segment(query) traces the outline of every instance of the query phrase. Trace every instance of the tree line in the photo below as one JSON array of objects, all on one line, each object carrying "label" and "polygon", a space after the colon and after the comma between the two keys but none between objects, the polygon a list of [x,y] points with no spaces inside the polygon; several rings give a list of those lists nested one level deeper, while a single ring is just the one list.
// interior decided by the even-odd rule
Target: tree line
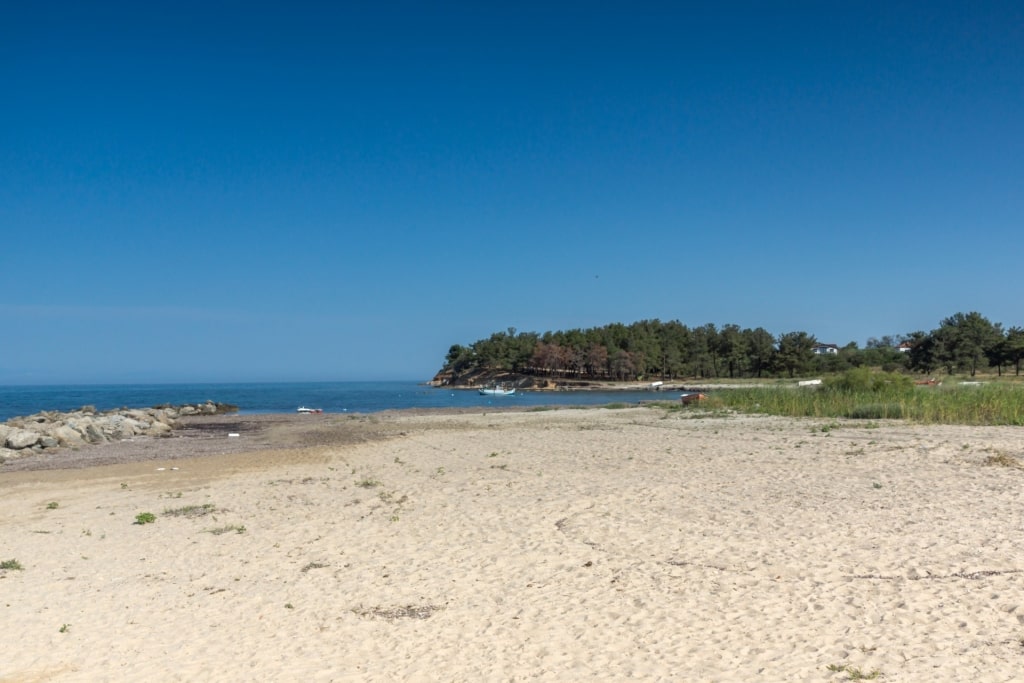
[{"label": "tree line", "polygon": [[1005,329],[976,312],[958,313],[942,320],[936,329],[869,339],[863,349],[853,342],[825,353],[814,353],[819,341],[806,331],[796,331],[775,335],[760,327],[751,330],[731,323],[718,328],[712,323],[692,328],[678,321],[643,320],[630,324],[614,323],[599,327],[539,333],[518,331],[513,327],[467,345],[450,346],[443,371],[457,376],[477,370],[498,370],[534,376],[598,380],[635,381],[684,378],[761,378],[839,372],[858,367],[879,367],[886,371],[968,373],[973,376],[979,370],[994,368],[1000,373],[1011,366],[1018,376],[1024,352],[1024,329],[1016,326]]}]

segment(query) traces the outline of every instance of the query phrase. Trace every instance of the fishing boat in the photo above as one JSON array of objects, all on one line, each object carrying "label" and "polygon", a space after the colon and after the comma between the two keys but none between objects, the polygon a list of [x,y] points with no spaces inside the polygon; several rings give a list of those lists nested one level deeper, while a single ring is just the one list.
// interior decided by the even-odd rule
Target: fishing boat
[{"label": "fishing boat", "polygon": [[483,387],[478,390],[481,395],[494,396],[507,396],[514,395],[516,390],[515,387],[507,388],[503,386],[499,386],[495,385],[490,387]]},{"label": "fishing boat", "polygon": [[300,406],[297,410],[298,413],[311,414],[319,414],[323,412],[323,409],[315,408],[317,409]]}]

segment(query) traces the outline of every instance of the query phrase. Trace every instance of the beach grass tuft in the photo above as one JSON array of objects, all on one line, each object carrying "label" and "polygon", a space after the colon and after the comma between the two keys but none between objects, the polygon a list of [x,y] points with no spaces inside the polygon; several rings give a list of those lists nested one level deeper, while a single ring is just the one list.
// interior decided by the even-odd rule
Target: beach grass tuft
[{"label": "beach grass tuft", "polygon": [[23,567],[19,561],[15,559],[10,559],[8,560],[0,561],[0,570],[23,570]]},{"label": "beach grass tuft", "polygon": [[306,573],[312,569],[316,569],[329,567],[329,565],[325,563],[317,562],[310,562],[301,568],[301,572]]},{"label": "beach grass tuft", "polygon": [[984,463],[985,465],[1014,468],[1024,468],[1024,465],[1019,458],[1003,452],[998,452],[985,458]]},{"label": "beach grass tuft", "polygon": [[848,665],[836,664],[830,664],[825,668],[831,672],[838,673],[842,672],[847,674],[847,680],[873,680],[882,675],[880,670],[874,669],[869,672],[865,672],[858,667]]},{"label": "beach grass tuft", "polygon": [[444,607],[439,605],[404,605],[406,606],[390,607],[377,606],[367,609],[355,609],[352,611],[360,616],[380,618],[390,621],[394,621],[400,619],[417,619],[422,620],[429,619],[435,613],[444,609]]},{"label": "beach grass tuft", "polygon": [[210,514],[216,511],[215,505],[210,503],[196,505],[188,505],[177,508],[165,509],[162,516],[178,517],[195,518]]}]

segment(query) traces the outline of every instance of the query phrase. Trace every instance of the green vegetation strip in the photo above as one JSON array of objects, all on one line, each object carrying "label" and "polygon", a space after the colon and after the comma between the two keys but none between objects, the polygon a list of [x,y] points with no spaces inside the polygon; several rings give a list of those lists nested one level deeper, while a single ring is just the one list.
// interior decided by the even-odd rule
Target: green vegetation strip
[{"label": "green vegetation strip", "polygon": [[979,386],[915,386],[907,376],[891,373],[876,373],[863,369],[849,371],[816,387],[762,387],[716,391],[700,404],[686,408],[700,411],[731,410],[739,412],[801,417],[865,419],[903,419],[926,424],[1001,425],[1024,426],[1024,388],[1017,385],[992,383]]}]

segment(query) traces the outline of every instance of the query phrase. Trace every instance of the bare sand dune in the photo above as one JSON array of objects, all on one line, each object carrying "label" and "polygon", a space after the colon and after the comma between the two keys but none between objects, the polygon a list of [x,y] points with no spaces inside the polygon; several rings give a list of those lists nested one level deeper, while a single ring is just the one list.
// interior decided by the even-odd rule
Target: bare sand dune
[{"label": "bare sand dune", "polygon": [[[196,429],[193,440],[125,443],[79,461],[86,469],[0,471],[0,561],[16,560],[22,569],[0,570],[0,606],[4,627],[1,681],[528,681],[836,681],[875,674],[883,681],[1020,681],[1024,653],[1024,470],[1010,466],[1022,452],[1020,429],[944,427],[748,417],[703,417],[632,408],[535,412],[391,414],[298,422],[290,416],[233,425],[242,435],[228,439],[224,426]],[[133,523],[144,511],[155,514],[152,524]]]}]

